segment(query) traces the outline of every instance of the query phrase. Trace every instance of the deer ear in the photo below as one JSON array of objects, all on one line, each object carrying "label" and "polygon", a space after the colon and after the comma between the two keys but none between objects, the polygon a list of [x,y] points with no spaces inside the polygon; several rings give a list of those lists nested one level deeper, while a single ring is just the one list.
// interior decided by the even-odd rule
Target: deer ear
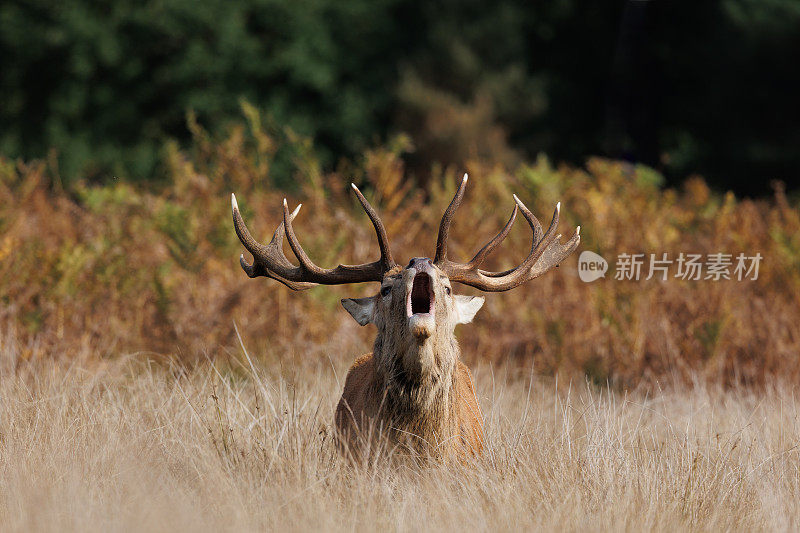
[{"label": "deer ear", "polygon": [[373,322],[373,317],[375,302],[375,297],[367,297],[365,298],[342,299],[341,302],[343,306],[359,324],[363,326]]},{"label": "deer ear", "polygon": [[455,297],[455,303],[458,314],[458,324],[463,324],[470,323],[478,311],[484,303],[485,299],[484,297],[457,295]]}]

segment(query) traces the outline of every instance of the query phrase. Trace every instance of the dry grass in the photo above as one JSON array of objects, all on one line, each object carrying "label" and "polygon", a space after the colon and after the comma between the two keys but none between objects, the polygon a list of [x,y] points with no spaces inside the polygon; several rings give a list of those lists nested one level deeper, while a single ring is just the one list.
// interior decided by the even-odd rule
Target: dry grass
[{"label": "dry grass", "polygon": [[[475,322],[459,331],[464,360],[474,369],[488,434],[488,454],[475,465],[418,465],[391,460],[353,468],[335,453],[330,424],[347,366],[370,346],[375,330],[358,327],[337,304],[340,297],[366,295],[375,287],[319,287],[298,295],[269,280],[248,281],[236,262],[242,249],[231,227],[228,194],[235,190],[251,230],[262,239],[275,230],[282,196],[307,204],[295,227],[310,256],[322,265],[373,260],[377,250],[369,223],[348,192],[348,181],[356,180],[383,215],[398,260],[432,252],[439,217],[453,192],[458,169],[435,169],[429,183],[415,185],[406,177],[398,146],[369,151],[359,163],[323,175],[303,139],[277,140],[263,131],[254,110],[248,108],[249,128],[235,128],[227,139],[212,140],[195,124],[196,143],[188,152],[169,146],[164,185],[137,186],[123,182],[60,189],[57,170],[41,162],[0,161],[0,530],[87,530],[440,529],[691,530],[783,530],[800,528],[800,424],[794,387],[800,375],[800,210],[778,189],[773,200],[750,201],[713,193],[696,177],[679,190],[661,189],[653,170],[593,158],[584,169],[554,168],[545,159],[509,168],[482,160],[466,162],[473,179],[451,234],[453,257],[467,257],[506,221],[514,190],[542,218],[561,199],[563,228],[582,224],[582,246],[613,260],[620,253],[761,253],[764,258],[758,282],[578,281],[574,257],[550,274],[511,292],[491,295]],[[505,269],[529,247],[529,232],[518,224],[490,266]],[[293,187],[278,170],[278,152],[290,152],[295,168]],[[244,355],[233,324],[254,355],[252,364]]]},{"label": "dry grass", "polygon": [[440,466],[395,462],[353,467],[339,457],[331,440],[331,418],[348,358],[333,356],[331,362],[307,361],[285,366],[251,366],[245,357],[230,357],[228,365],[203,363],[188,371],[148,365],[131,356],[89,371],[63,362],[16,363],[18,351],[7,339],[0,351],[0,521],[5,531],[122,530],[408,530],[429,529],[656,530],[788,530],[800,527],[799,402],[792,387],[771,387],[758,395],[743,389],[696,388],[616,394],[577,380],[566,388],[510,368],[482,366],[476,370],[477,387],[486,418],[489,451],[477,464]]}]

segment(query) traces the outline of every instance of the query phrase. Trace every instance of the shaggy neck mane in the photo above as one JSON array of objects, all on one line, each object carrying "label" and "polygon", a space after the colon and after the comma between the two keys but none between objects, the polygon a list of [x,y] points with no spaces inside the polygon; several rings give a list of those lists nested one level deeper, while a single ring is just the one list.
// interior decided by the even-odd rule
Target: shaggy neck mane
[{"label": "shaggy neck mane", "polygon": [[405,434],[413,434],[420,443],[436,445],[454,437],[458,430],[454,410],[455,406],[456,376],[455,368],[459,355],[459,347],[453,334],[433,335],[420,344],[412,337],[387,341],[383,333],[379,333],[374,344],[375,376],[376,393],[384,399],[382,408],[392,422],[393,427]]}]

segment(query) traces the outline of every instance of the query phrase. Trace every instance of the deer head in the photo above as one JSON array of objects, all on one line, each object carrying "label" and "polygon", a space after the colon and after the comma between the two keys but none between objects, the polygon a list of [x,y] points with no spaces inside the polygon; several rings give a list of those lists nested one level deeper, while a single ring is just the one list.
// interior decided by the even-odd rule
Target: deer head
[{"label": "deer head", "polygon": [[360,325],[374,324],[378,330],[374,351],[376,362],[387,375],[402,375],[405,381],[420,382],[429,379],[436,379],[450,372],[458,359],[458,347],[453,334],[456,325],[470,322],[483,304],[484,297],[454,295],[448,275],[427,258],[413,258],[405,268],[396,267],[384,276],[378,294],[366,298],[342,300],[342,304]]},{"label": "deer head", "polygon": [[[241,266],[250,277],[263,276],[272,278],[295,290],[303,290],[319,284],[345,284],[371,281],[381,283],[379,292],[372,297],[342,300],[342,304],[360,325],[373,324],[379,329],[374,352],[377,366],[383,366],[387,376],[402,374],[404,379],[416,382],[434,380],[450,372],[458,357],[458,347],[453,333],[456,325],[470,322],[484,302],[484,297],[462,296],[453,293],[452,282],[469,285],[485,292],[507,291],[543,274],[557,265],[576,249],[580,239],[580,226],[566,243],[562,244],[556,233],[560,204],[556,208],[546,233],[537,219],[515,194],[513,211],[506,225],[467,263],[454,262],[447,257],[448,232],[452,219],[463,198],[468,178],[466,173],[440,224],[434,259],[414,258],[404,267],[398,266],[392,258],[385,229],[379,216],[354,184],[353,190],[372,222],[378,238],[380,258],[374,262],[360,265],[341,265],[331,269],[320,268],[311,261],[302,248],[291,225],[301,206],[290,212],[285,199],[283,207],[283,219],[268,246],[262,245],[252,238],[242,219],[234,195],[232,201],[234,227],[243,245],[255,257],[252,265],[240,258]],[[533,235],[531,249],[524,261],[516,267],[503,272],[486,271],[480,268],[485,259],[508,235],[519,211],[523,213]],[[295,266],[284,255],[282,245],[285,235],[300,265]]]}]

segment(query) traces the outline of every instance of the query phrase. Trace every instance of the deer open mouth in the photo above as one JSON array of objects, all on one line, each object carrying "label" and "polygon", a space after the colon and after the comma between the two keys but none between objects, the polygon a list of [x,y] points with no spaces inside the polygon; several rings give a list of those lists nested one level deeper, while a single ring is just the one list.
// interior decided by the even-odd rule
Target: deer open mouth
[{"label": "deer open mouth", "polygon": [[413,284],[407,300],[407,315],[410,317],[417,314],[426,314],[430,313],[434,305],[434,294],[430,275],[424,272],[421,272],[416,274],[413,280]]}]

